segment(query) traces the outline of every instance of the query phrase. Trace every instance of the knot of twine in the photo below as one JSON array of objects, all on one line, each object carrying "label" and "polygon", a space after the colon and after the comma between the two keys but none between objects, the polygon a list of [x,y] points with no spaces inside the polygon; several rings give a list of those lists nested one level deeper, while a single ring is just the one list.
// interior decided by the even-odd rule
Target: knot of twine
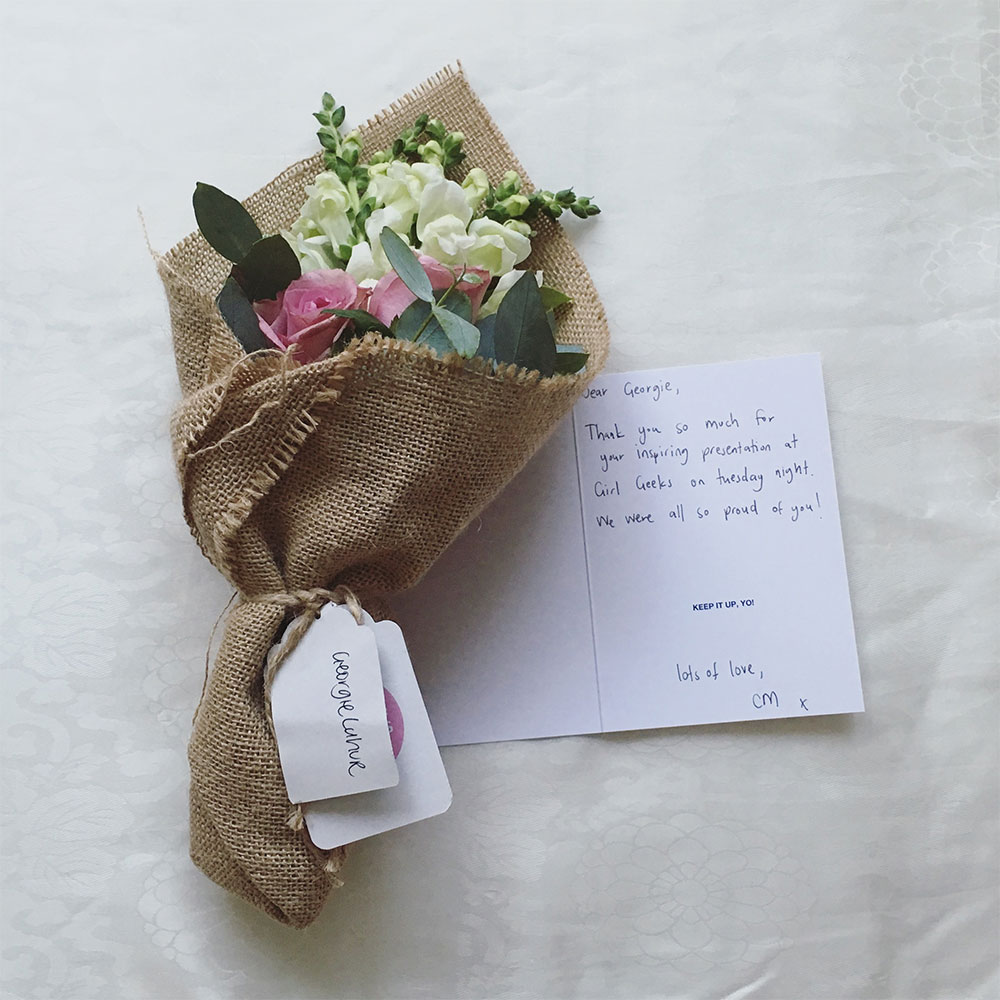
[{"label": "knot of twine", "polygon": [[359,626],[364,623],[362,607],[357,597],[348,587],[341,585],[332,590],[320,588],[273,593],[247,598],[249,602],[273,604],[299,613],[286,631],[279,646],[271,650],[266,661],[264,673],[265,698],[269,691],[275,672],[296,647],[315,619],[319,618],[319,611],[325,604],[330,603],[346,606]]},{"label": "knot of twine", "polygon": [[[265,692],[269,691],[271,681],[278,667],[297,645],[324,605],[330,603],[346,606],[359,626],[364,623],[361,603],[351,589],[342,584],[333,589],[317,588],[269,593],[257,596],[243,596],[244,602],[276,605],[299,613],[286,632],[280,647],[268,655],[264,670]],[[234,593],[213,626],[205,656],[205,671],[201,694],[192,721],[196,719],[205,697],[210,669],[211,651],[218,628],[239,595]],[[270,712],[268,699],[268,714],[270,722]]]},{"label": "knot of twine", "polygon": [[271,593],[245,598],[249,603],[262,603],[280,606],[304,615],[308,613],[316,614],[323,605],[330,603],[346,606],[358,624],[363,624],[363,613],[361,603],[351,589],[344,585],[340,585],[332,590],[324,588],[317,588]]}]

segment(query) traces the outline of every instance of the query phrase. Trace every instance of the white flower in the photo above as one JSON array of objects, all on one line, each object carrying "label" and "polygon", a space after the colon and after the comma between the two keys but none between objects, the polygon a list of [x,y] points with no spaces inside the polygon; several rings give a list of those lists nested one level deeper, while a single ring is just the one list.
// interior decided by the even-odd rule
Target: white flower
[{"label": "white flower", "polygon": [[454,266],[460,266],[465,263],[467,252],[476,244],[476,238],[467,233],[466,224],[453,215],[446,215],[424,227],[421,251],[442,263]]},{"label": "white flower", "polygon": [[373,267],[372,274],[379,277],[391,270],[391,266],[382,247],[380,238],[383,229],[387,227],[398,234],[408,244],[409,225],[404,225],[405,220],[401,214],[396,208],[386,207],[374,210],[364,226],[373,260]]},{"label": "white flower", "polygon": [[447,220],[446,227],[454,229],[453,218],[464,231],[472,218],[473,211],[462,188],[456,183],[443,178],[425,186],[421,193],[416,230],[417,239],[423,244],[426,227],[439,220]]},{"label": "white flower", "polygon": [[306,236],[301,233],[297,234],[287,231],[282,231],[282,235],[291,246],[299,259],[302,272],[306,273],[313,270],[331,268],[333,264],[326,251],[330,246],[330,240],[324,235]]},{"label": "white flower", "polygon": [[352,243],[352,226],[349,212],[357,209],[356,198],[333,171],[325,171],[317,175],[314,183],[306,188],[307,200],[300,211],[299,217],[292,225],[291,232],[295,237],[302,236],[308,239],[321,236],[326,238],[335,252],[342,245]]},{"label": "white flower", "polygon": [[476,209],[489,191],[489,182],[487,174],[482,168],[475,167],[470,169],[461,186],[472,209]]},{"label": "white flower", "polygon": [[375,198],[376,208],[390,208],[399,214],[399,228],[393,230],[404,236],[409,232],[420,206],[422,194],[426,187],[444,180],[442,168],[438,164],[418,163],[411,165],[398,160],[385,164],[379,164],[371,169],[370,181],[366,194]]},{"label": "white flower", "polygon": [[466,266],[484,268],[494,276],[507,274],[518,264],[527,258],[531,250],[530,240],[520,232],[511,227],[487,218],[481,218],[472,222],[468,229],[469,234],[476,238],[476,242],[468,252],[463,262]]},{"label": "white flower", "polygon": [[365,287],[375,283],[386,272],[376,265],[371,246],[368,242],[362,241],[354,245],[350,258],[346,266],[346,271],[360,286]]},{"label": "white flower", "polygon": [[[517,270],[512,270],[501,276],[488,300],[481,306],[479,314],[480,319],[496,312],[503,299],[509,290],[525,272]],[[533,273],[539,288],[543,283],[543,272],[540,270]]]}]

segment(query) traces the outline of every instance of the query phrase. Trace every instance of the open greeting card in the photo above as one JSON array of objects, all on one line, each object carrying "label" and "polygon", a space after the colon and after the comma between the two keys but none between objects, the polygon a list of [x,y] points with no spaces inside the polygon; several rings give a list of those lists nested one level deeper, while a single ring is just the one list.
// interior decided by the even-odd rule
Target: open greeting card
[{"label": "open greeting card", "polygon": [[539,455],[396,607],[438,741],[443,745],[770,718],[864,711],[845,564],[819,355],[790,357],[599,376]]}]

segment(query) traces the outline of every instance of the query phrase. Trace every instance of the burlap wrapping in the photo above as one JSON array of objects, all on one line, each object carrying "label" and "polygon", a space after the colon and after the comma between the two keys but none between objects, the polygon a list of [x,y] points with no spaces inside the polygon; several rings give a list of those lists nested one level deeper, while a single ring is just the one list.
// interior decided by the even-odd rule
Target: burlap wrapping
[{"label": "burlap wrapping", "polygon": [[[609,335],[602,307],[582,263],[558,226],[542,219],[528,267],[544,269],[547,281],[568,293],[575,302],[560,319],[559,340],[583,345],[591,357],[585,373],[546,379],[508,366],[495,374],[455,358],[437,359],[425,348],[371,336],[331,360],[297,367],[275,352],[245,356],[218,314],[213,301],[229,267],[196,232],[157,260],[169,303],[182,398],[171,425],[187,520],[204,553],[238,590],[241,599],[229,616],[189,741],[192,859],[210,878],[285,923],[301,928],[315,919],[337,877],[345,852],[320,853],[288,823],[290,807],[265,706],[263,663],[288,611],[262,596],[345,584],[369,607],[414,584],[467,523],[497,494],[539,447],[606,359]],[[423,110],[466,133],[467,166],[481,165],[496,183],[506,169],[523,170],[461,72],[448,68],[363,126],[366,151],[383,148]],[[291,225],[322,162],[318,155],[293,166],[244,203],[266,234]]]}]

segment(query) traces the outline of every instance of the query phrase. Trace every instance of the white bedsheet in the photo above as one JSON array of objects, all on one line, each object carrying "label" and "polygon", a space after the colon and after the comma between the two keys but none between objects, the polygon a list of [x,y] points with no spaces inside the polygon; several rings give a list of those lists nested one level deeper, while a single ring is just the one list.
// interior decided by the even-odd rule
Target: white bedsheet
[{"label": "white bedsheet", "polygon": [[[4,559],[3,984],[17,998],[617,998],[994,998],[998,994],[997,728],[998,68],[996,3],[971,0],[798,0],[457,4],[41,2],[8,9],[3,79],[3,229],[2,246]],[[177,392],[165,305],[135,215],[141,205],[153,245],[163,250],[192,229],[189,195],[197,179],[246,195],[313,148],[310,113],[330,88],[358,123],[456,56],[536,182],[591,193],[605,210],[595,224],[568,224],[606,304],[613,332],[612,370],[816,351],[822,353],[867,715],[453,748],[444,751],[456,799],[446,815],[357,846],[322,919],[302,933],[284,928],[215,887],[188,862],[185,744],[211,626],[230,595],[184,527],[165,430]]]}]

